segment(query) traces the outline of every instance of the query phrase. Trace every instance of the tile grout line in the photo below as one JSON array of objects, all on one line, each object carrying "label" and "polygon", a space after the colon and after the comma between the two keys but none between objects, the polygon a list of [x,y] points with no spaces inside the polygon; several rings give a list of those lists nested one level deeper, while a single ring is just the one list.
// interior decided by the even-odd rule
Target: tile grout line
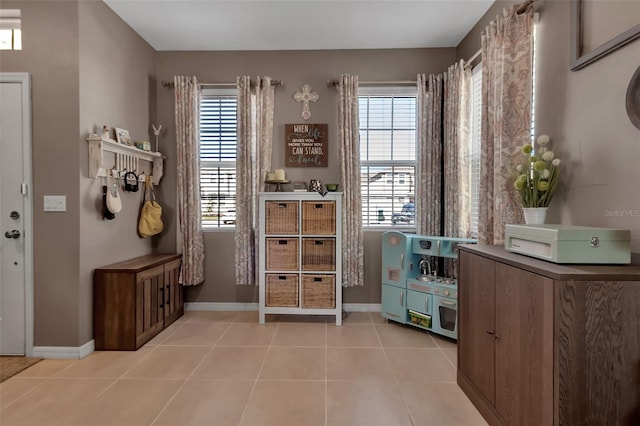
[{"label": "tile grout line", "polygon": [[226,329],[210,347],[208,352],[204,355],[200,361],[194,368],[191,373],[183,382],[169,399],[158,413],[154,419],[149,425],[152,426],[160,417],[166,410],[186,384],[204,362],[207,357],[213,350],[216,346],[219,341],[228,333],[235,321],[235,318],[234,321],[229,323]]},{"label": "tile grout line", "polygon": [[327,426],[328,424],[328,326],[325,322],[325,337],[324,342],[325,364],[325,375],[324,379],[325,400],[324,421],[324,425]]},{"label": "tile grout line", "polygon": [[[5,406],[0,409],[0,412],[11,406],[21,399],[35,391],[37,389],[44,386],[48,382],[56,376],[54,375],[46,377],[20,377],[15,375],[6,380],[8,380],[15,377],[19,378],[32,379],[44,379],[42,382],[12,401]],[[77,363],[80,360],[76,360],[66,367],[59,371],[54,374],[59,374]],[[46,362],[46,359],[41,360]]]},{"label": "tile grout line", "polygon": [[253,395],[258,382],[258,380],[262,372],[267,360],[270,353],[273,342],[281,324],[276,322],[276,326],[274,331],[266,353],[262,363],[254,381],[251,391],[250,391],[238,421],[238,425],[240,425],[245,414],[250,401]]},{"label": "tile grout line", "polygon": [[[399,396],[408,419],[409,419],[411,425],[415,426],[415,422],[411,415],[404,397],[403,397],[401,389],[399,380],[394,369],[391,367],[391,363],[387,353],[387,351],[383,343],[380,335],[378,331],[378,327],[376,325],[375,329],[386,361],[392,373],[394,379],[394,383]],[[388,325],[388,320],[384,325]]]}]

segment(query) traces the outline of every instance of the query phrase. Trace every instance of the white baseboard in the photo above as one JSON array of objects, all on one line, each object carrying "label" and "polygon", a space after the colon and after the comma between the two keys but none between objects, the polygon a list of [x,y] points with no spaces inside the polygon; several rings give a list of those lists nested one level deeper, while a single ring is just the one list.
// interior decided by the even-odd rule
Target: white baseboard
[{"label": "white baseboard", "polygon": [[381,312],[381,304],[375,304],[353,303],[343,303],[343,310],[346,312]]},{"label": "white baseboard", "polygon": [[34,346],[33,351],[33,356],[38,357],[52,359],[81,359],[92,353],[95,349],[94,340],[92,340],[79,347],[42,346]]},{"label": "white baseboard", "polygon": [[[187,302],[185,305],[185,311],[258,311],[258,303],[231,303],[209,302]],[[381,304],[371,304],[347,303],[343,305],[343,310],[347,312],[381,312]]]},{"label": "white baseboard", "polygon": [[258,311],[258,303],[234,303],[212,302],[187,302],[184,307],[185,311]]}]

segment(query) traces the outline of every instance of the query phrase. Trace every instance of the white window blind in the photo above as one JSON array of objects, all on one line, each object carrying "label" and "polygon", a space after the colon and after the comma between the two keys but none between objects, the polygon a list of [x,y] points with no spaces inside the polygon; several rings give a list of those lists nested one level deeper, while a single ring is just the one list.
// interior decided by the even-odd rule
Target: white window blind
[{"label": "white window blind", "polygon": [[200,159],[201,163],[200,174],[202,221],[203,227],[214,228],[227,228],[235,226],[236,192],[236,157],[237,135],[237,95],[235,89],[208,89],[203,91],[200,103]]},{"label": "white window blind", "polygon": [[472,107],[471,115],[472,119],[471,126],[471,218],[471,231],[472,237],[477,237],[478,231],[479,209],[479,193],[480,171],[481,125],[482,85],[482,63],[472,69]]},{"label": "white window blind", "polygon": [[416,88],[388,88],[359,88],[359,102],[362,214],[363,226],[368,227],[400,226],[415,227],[415,208],[416,132]]}]

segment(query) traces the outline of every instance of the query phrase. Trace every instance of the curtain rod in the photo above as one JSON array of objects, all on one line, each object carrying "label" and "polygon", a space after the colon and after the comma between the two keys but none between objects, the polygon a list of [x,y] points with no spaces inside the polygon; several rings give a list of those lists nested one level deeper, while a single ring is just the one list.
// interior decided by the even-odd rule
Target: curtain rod
[{"label": "curtain rod", "polygon": [[470,66],[474,60],[476,60],[481,55],[482,51],[482,49],[480,49],[468,59],[464,61],[465,63],[465,67]]},{"label": "curtain rod", "polygon": [[[236,87],[237,83],[197,83],[201,87]],[[161,83],[162,86],[168,88],[173,88],[175,84],[173,81],[162,80]],[[284,86],[282,80],[272,80],[271,83],[272,86]]]},{"label": "curtain rod", "polygon": [[535,2],[535,0],[526,0],[516,8],[516,13],[520,14],[526,11],[527,8]]},{"label": "curtain rod", "polygon": [[[404,85],[417,85],[417,81],[359,81],[358,85],[397,85],[395,86]],[[327,86],[332,87],[330,86],[335,86],[339,84],[339,80],[335,79],[327,80]]]}]

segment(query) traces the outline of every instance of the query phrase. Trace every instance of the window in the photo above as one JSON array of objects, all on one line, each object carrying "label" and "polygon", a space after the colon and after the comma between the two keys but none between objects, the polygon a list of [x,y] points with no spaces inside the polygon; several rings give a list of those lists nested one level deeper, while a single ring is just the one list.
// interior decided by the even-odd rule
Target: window
[{"label": "window", "polygon": [[235,226],[236,192],[236,157],[237,135],[237,89],[205,89],[202,93],[200,104],[200,176],[202,225],[206,228],[231,228]]},{"label": "window", "polygon": [[17,9],[0,9],[0,50],[22,50],[21,18],[21,11]]},{"label": "window", "polygon": [[481,124],[482,84],[482,63],[472,69],[471,119],[471,150],[470,148],[471,158],[470,164],[471,170],[471,217],[470,219],[471,237],[476,238],[478,234],[479,208],[479,192],[480,170]]},{"label": "window", "polygon": [[416,88],[389,87],[387,88],[359,88],[359,105],[361,174],[362,210],[363,227],[405,226],[415,227],[416,127]]}]

